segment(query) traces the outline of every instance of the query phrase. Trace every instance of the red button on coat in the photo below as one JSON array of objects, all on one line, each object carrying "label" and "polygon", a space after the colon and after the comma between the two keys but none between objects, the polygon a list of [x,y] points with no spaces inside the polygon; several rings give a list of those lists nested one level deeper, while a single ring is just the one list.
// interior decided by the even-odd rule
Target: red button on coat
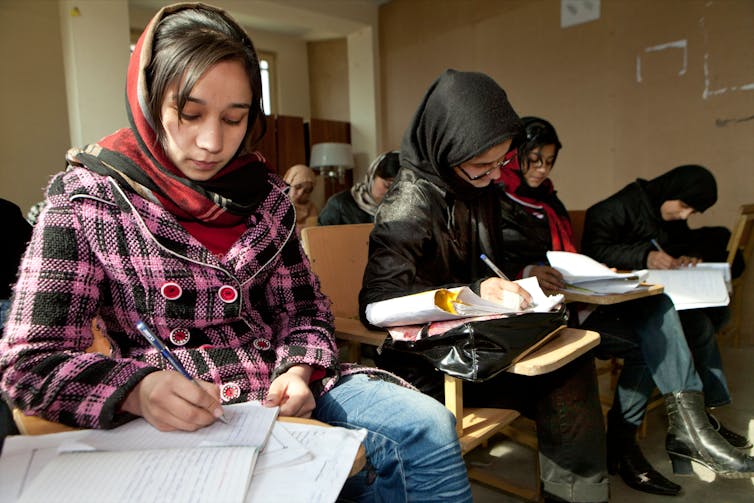
[{"label": "red button on coat", "polygon": [[235,383],[227,383],[222,385],[221,390],[221,396],[222,400],[226,402],[235,399],[239,397],[241,391],[239,385]]},{"label": "red button on coat", "polygon": [[233,287],[228,285],[224,285],[219,289],[218,294],[220,300],[226,303],[231,303],[235,302],[238,298],[238,294],[237,290]]},{"label": "red button on coat", "polygon": [[182,328],[176,328],[171,331],[169,336],[170,340],[174,345],[181,346],[185,345],[189,341],[190,337],[190,333],[188,329]]},{"label": "red button on coat", "polygon": [[162,285],[160,290],[163,297],[168,300],[176,300],[182,296],[182,290],[181,286],[174,282],[167,282]]},{"label": "red button on coat", "polygon": [[265,339],[259,338],[260,339],[255,339],[253,342],[253,346],[257,349],[262,351],[270,349],[271,345],[269,341]]}]

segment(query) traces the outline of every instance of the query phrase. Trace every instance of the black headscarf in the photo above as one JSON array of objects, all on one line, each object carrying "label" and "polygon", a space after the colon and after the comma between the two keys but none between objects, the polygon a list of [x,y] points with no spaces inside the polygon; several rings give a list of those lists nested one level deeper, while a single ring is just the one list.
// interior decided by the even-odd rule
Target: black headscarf
[{"label": "black headscarf", "polygon": [[428,89],[402,141],[401,148],[401,166],[409,167],[437,185],[465,200],[478,197],[479,192],[489,188],[477,188],[458,176],[453,168],[516,135],[521,129],[520,119],[509,102],[505,91],[490,77],[482,73],[464,72],[448,69]]},{"label": "black headscarf", "polygon": [[703,212],[713,205],[717,199],[717,188],[715,179],[710,171],[700,165],[684,165],[675,168],[645,183],[644,188],[651,200],[653,206],[658,212],[663,203],[670,200],[680,200],[698,212]]}]

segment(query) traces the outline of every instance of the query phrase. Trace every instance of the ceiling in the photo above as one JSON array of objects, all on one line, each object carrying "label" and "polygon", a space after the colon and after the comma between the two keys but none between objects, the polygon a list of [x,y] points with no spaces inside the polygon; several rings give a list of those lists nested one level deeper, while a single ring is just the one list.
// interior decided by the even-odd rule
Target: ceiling
[{"label": "ceiling", "polygon": [[[358,21],[358,12],[363,13],[390,1],[387,0],[219,0],[215,0],[215,4],[231,13],[240,23],[249,28],[267,31],[306,40],[322,40],[343,37],[368,24],[368,20]],[[175,2],[163,0],[128,0],[129,6],[153,11]],[[356,16],[347,16],[349,12],[357,12]],[[339,16],[340,11],[345,13],[344,17]]]}]

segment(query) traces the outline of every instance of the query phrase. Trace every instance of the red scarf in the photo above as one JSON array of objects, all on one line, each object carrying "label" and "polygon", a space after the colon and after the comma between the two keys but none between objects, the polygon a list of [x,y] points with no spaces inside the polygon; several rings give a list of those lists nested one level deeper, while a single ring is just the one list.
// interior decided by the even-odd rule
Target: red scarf
[{"label": "red scarf", "polygon": [[572,240],[573,232],[569,217],[565,209],[557,198],[551,181],[548,177],[538,188],[532,189],[525,182],[519,164],[517,155],[515,151],[511,151],[506,157],[509,162],[501,168],[501,176],[495,183],[502,183],[507,196],[512,200],[523,207],[529,214],[541,216],[543,212],[550,228],[551,246],[552,251],[562,251],[577,252]]},{"label": "red scarf", "polygon": [[156,121],[149,114],[145,70],[152,57],[152,47],[155,28],[161,19],[183,7],[165,7],[152,19],[137,43],[129,62],[126,89],[130,129],[122,129],[102,139],[98,144],[88,147],[86,153],[74,152],[76,158],[91,169],[140,186],[146,189],[170,212],[180,220],[199,221],[222,227],[237,225],[245,219],[271,188],[267,178],[268,169],[264,157],[258,152],[242,153],[243,146],[232,160],[209,181],[198,182],[187,179],[167,156],[157,139],[157,135],[152,125]]}]

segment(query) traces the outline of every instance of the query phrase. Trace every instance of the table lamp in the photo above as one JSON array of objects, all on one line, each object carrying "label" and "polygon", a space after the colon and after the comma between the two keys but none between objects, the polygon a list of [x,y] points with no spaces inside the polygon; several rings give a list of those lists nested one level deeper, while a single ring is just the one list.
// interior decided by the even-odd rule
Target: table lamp
[{"label": "table lamp", "polygon": [[354,165],[353,153],[351,144],[345,143],[327,142],[314,144],[311,149],[310,161],[309,166],[313,169],[317,170],[327,179],[336,179],[340,185],[345,184],[345,175],[347,169],[353,169]]}]

